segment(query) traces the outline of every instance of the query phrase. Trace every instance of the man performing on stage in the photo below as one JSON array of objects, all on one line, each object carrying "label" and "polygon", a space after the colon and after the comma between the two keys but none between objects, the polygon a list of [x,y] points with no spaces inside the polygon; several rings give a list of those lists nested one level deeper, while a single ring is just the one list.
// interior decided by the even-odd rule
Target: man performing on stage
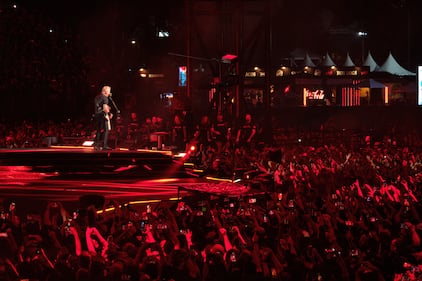
[{"label": "man performing on stage", "polygon": [[110,110],[109,102],[109,98],[111,94],[111,86],[104,86],[101,91],[102,92],[95,97],[95,110],[94,119],[96,123],[96,134],[95,138],[94,145],[95,150],[99,150],[101,141],[103,143],[102,150],[108,150],[112,149],[108,146],[108,134],[111,129],[111,124],[110,120],[111,120],[113,116]]}]

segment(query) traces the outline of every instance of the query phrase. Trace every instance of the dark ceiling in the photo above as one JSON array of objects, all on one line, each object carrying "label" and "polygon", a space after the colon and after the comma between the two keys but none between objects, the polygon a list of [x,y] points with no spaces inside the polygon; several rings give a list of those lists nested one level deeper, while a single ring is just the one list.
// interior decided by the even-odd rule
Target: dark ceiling
[{"label": "dark ceiling", "polygon": [[[353,1],[339,0],[307,0],[285,1],[281,0],[261,1],[224,0],[214,1],[190,1],[191,5],[197,6],[199,2],[208,3],[204,6],[214,6],[221,10],[229,11],[239,3],[249,6],[257,6],[256,11],[262,11],[263,16],[267,17],[266,5],[270,1],[273,14],[273,40],[275,57],[287,56],[290,51],[298,47],[319,53],[332,52],[350,52],[358,57],[361,51],[361,40],[355,36],[356,32],[362,30],[369,33],[365,41],[365,49],[370,49],[376,58],[382,62],[391,50],[404,66],[412,68],[422,63],[421,55],[419,51],[422,47],[420,42],[421,28],[417,21],[417,12],[420,5],[417,0],[357,0]],[[90,1],[74,0],[53,1],[49,0],[40,1],[23,0],[19,2],[31,9],[37,9],[61,22],[72,25],[81,31],[81,33],[110,35],[110,28],[119,36],[115,41],[132,37],[141,40],[145,52],[168,52],[168,44],[157,43],[154,37],[157,26],[168,28],[178,39],[169,42],[176,51],[184,49],[185,15],[185,5],[187,1],[179,0],[172,1],[168,0],[143,1],[125,0],[94,0]],[[196,22],[200,27],[201,37],[208,32],[206,23],[212,13],[212,8],[209,15],[195,14],[196,18],[203,17]],[[244,9],[244,37],[257,22],[250,22],[247,13],[255,12]],[[87,45],[93,49],[104,42],[96,37]],[[199,55],[204,55],[202,50],[191,50]]]}]

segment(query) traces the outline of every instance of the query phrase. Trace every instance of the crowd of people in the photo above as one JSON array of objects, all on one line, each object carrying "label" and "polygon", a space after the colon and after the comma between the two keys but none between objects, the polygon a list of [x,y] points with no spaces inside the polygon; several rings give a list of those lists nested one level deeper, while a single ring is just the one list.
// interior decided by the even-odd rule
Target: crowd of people
[{"label": "crowd of people", "polygon": [[[230,134],[230,123],[224,120],[222,115],[218,115],[215,121],[211,122],[210,118],[205,114],[197,124],[188,121],[182,114],[176,114],[172,120],[167,120],[160,116],[146,117],[142,122],[133,111],[127,118],[117,117],[113,121],[108,139],[114,148],[127,147],[135,149],[140,148],[150,149],[157,145],[156,133],[164,133],[163,145],[178,151],[184,151],[189,143],[194,142],[201,146],[201,151],[206,151],[209,146],[217,148],[220,153],[228,147],[224,145],[233,138],[234,142],[243,144],[250,143],[256,139],[256,126],[252,121],[252,117],[248,114],[243,128],[239,128],[235,135]],[[51,120],[43,122],[31,122],[27,120],[21,122],[5,123],[0,123],[0,148],[33,148],[44,147],[52,143],[46,140],[54,139],[54,144],[62,145],[66,143],[66,139],[75,139],[79,145],[82,140],[90,140],[94,138],[97,128],[92,120],[68,120],[60,122],[55,122]]]},{"label": "crowd of people", "polygon": [[[422,280],[422,191],[422,141],[419,131],[358,132],[347,129],[335,130],[322,126],[310,129],[282,126],[273,129],[272,143],[265,138],[265,119],[256,119],[265,115],[262,108],[257,108],[258,114],[246,114],[238,120],[230,120],[224,114],[202,115],[197,122],[185,111],[178,112],[169,118],[150,116],[141,120],[136,113],[114,117],[109,144],[114,147],[170,149],[179,152],[189,151],[188,158],[203,174],[236,181],[246,186],[248,192],[235,196],[218,196],[205,193],[184,192],[179,201],[154,204],[131,205],[126,202],[108,202],[65,207],[63,202],[53,201],[46,203],[42,212],[29,212],[10,198],[0,198],[0,280],[41,280],[98,281],[130,280],[207,281],[240,280],[244,281],[273,280],[309,281]],[[2,0],[0,8],[0,52],[5,55],[0,56],[0,93],[4,93],[7,110],[34,113],[43,111],[37,106],[76,103],[75,93],[85,95],[87,69],[77,36],[70,30],[54,24],[43,16]],[[0,122],[0,148],[34,148],[65,144],[70,139],[80,146],[82,140],[93,140],[96,132],[92,120],[68,120],[60,122],[45,121]],[[69,109],[57,107],[60,112]]]},{"label": "crowd of people", "polygon": [[33,122],[26,120],[19,122],[5,123],[0,123],[0,148],[16,149],[17,148],[41,148],[53,144],[63,144],[63,139],[68,138],[85,139],[92,139],[92,127],[88,121],[76,120],[71,120],[69,119],[62,122],[55,122],[51,120],[43,122]]},{"label": "crowd of people", "polygon": [[[166,126],[162,118],[151,118],[157,131],[167,129],[175,144],[186,145],[186,135],[191,137],[200,152],[197,165],[203,166],[206,174],[240,180],[250,191],[240,196],[210,196],[206,194],[187,193],[177,202],[162,202],[158,204],[130,205],[125,202],[106,202],[100,206],[91,205],[67,210],[60,201],[49,202],[42,213],[26,213],[8,199],[4,199],[0,227],[0,280],[9,280],[246,280],[422,280],[421,210],[422,155],[419,148],[408,146],[400,136],[380,138],[376,141],[365,135],[356,143],[343,143],[341,139],[322,145],[310,145],[305,135],[303,141],[281,146],[259,144],[260,127],[253,124],[250,116],[245,115],[244,123],[231,132],[221,116],[212,121],[205,117],[189,129],[184,129],[181,116],[175,117],[173,127]],[[84,125],[76,126],[70,122],[46,127],[67,134],[82,134]],[[18,131],[35,133],[32,125],[24,123]],[[132,115],[132,136],[137,134],[135,128],[136,115]]]}]

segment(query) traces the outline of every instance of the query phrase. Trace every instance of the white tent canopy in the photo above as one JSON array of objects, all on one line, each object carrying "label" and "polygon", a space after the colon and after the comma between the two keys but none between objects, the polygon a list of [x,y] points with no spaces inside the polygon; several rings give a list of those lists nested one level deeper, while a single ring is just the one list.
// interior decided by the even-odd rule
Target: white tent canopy
[{"label": "white tent canopy", "polygon": [[304,60],[307,53],[312,60],[320,60],[320,56],[319,55],[312,52],[313,51],[308,51],[304,49],[300,48],[297,48],[290,52],[290,57],[288,58],[291,58],[295,60]]},{"label": "white tent canopy", "polygon": [[309,52],[304,49],[300,48],[297,48],[290,52],[289,57],[286,57],[282,59],[289,62],[287,63],[291,66],[300,66],[304,67],[305,66],[312,67],[316,67],[314,61],[320,62],[322,58],[318,55],[311,52]]},{"label": "white tent canopy", "polygon": [[303,65],[305,67],[316,67],[316,66],[313,62],[311,58],[307,52],[305,54]]},{"label": "white tent canopy", "polygon": [[[328,52],[324,56],[320,57],[316,55],[311,52],[308,52],[303,49],[296,49],[291,52],[289,58],[284,58],[290,60],[290,66],[299,67],[297,66],[314,68],[319,67],[333,67],[337,66],[333,60]],[[392,75],[401,76],[416,76],[416,73],[409,71],[400,65],[394,57],[390,51],[389,55],[382,66],[379,66],[377,62],[374,59],[371,52],[369,50],[367,56],[363,64],[363,66],[369,67],[370,72],[381,72],[388,73]],[[356,66],[351,57],[348,51],[344,63],[340,66],[345,67],[354,67]],[[297,63],[298,60],[301,63]]]},{"label": "white tent canopy", "polygon": [[355,67],[355,65],[350,56],[348,52],[346,58],[346,59],[343,65],[345,67]]},{"label": "white tent canopy", "polygon": [[327,52],[322,62],[321,63],[322,66],[328,67],[335,66],[335,64],[328,53],[329,52]]},{"label": "white tent canopy", "polygon": [[396,60],[393,56],[391,52],[390,52],[388,57],[384,63],[377,71],[378,72],[384,72],[399,76],[416,76],[416,73],[411,72],[402,67]]},{"label": "white tent canopy", "polygon": [[379,66],[374,59],[370,51],[369,51],[367,56],[363,64],[363,66],[366,66],[370,68],[370,72],[378,71],[379,67]]}]

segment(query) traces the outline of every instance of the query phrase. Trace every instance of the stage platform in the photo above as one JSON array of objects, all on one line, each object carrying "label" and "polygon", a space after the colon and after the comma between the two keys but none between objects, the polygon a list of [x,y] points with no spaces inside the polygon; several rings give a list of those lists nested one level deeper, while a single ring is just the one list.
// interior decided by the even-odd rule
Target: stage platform
[{"label": "stage platform", "polygon": [[[175,166],[172,155],[170,151],[134,150],[121,149],[100,151],[95,150],[91,147],[62,147],[59,146],[41,149],[15,149],[11,150],[5,149],[0,150],[0,167],[29,167],[32,172],[45,173],[51,176],[64,178],[69,176],[73,179],[78,178],[98,178],[103,179],[120,177],[131,178],[146,178],[168,176],[163,174],[167,171]],[[183,173],[182,166],[180,169],[172,170],[178,177]]]},{"label": "stage platform", "polygon": [[142,199],[147,200],[164,200],[177,197],[178,186],[186,184],[201,182],[202,180],[187,174],[184,170],[183,164],[175,160],[169,151],[138,150],[134,151],[119,149],[108,151],[97,151],[90,147],[51,147],[39,149],[0,149],[0,199],[11,198],[15,200],[21,199],[32,200],[46,200],[75,201],[81,196],[89,194],[124,200]]},{"label": "stage platform", "polygon": [[27,212],[35,212],[43,209],[47,202],[58,201],[71,208],[76,208],[84,197],[102,198],[103,202],[115,201],[133,204],[149,204],[176,201],[185,196],[200,192],[205,195],[232,196],[246,195],[255,192],[240,184],[236,184],[227,179],[221,179],[202,177],[185,170],[183,162],[176,158],[168,151],[140,150],[133,151],[122,149],[107,151],[98,151],[88,147],[52,147],[40,149],[0,149],[0,200],[7,204],[14,202]]}]

